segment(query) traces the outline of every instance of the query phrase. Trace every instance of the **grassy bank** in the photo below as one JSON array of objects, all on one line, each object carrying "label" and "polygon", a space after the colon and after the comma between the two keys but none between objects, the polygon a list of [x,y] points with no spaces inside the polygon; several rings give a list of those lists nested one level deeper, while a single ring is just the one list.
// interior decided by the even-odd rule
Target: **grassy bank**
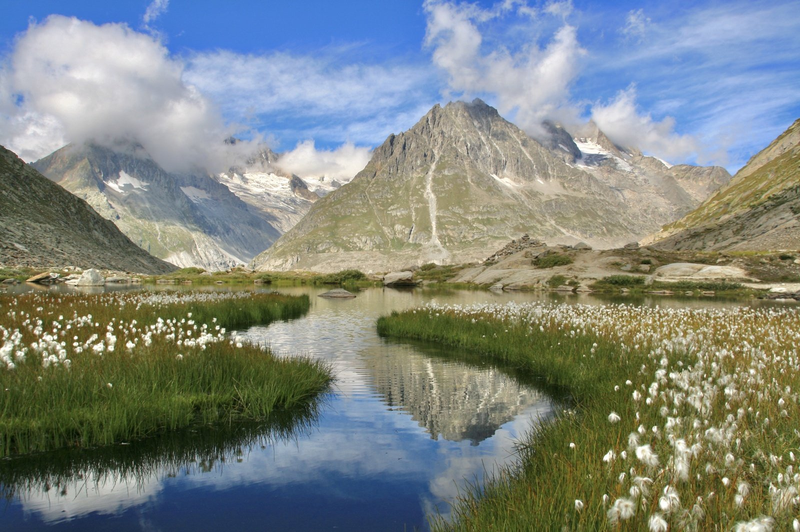
[{"label": "grassy bank", "polygon": [[135,439],[196,424],[264,419],[274,411],[306,406],[327,388],[331,380],[330,368],[309,359],[279,359],[257,346],[244,344],[226,334],[227,329],[301,316],[309,308],[309,298],[267,294],[207,292],[107,293],[93,296],[36,294],[0,298],[0,386],[3,394],[0,406],[0,456],[74,446],[94,446]]},{"label": "grassy bank", "polygon": [[237,268],[227,271],[207,272],[201,268],[192,267],[178,270],[165,275],[144,277],[143,282],[147,284],[177,284],[208,285],[212,284],[237,285],[304,286],[375,286],[381,283],[375,279],[371,279],[361,271],[352,269],[328,274],[317,274],[309,272],[255,272],[241,268]]},{"label": "grassy bank", "polygon": [[435,522],[437,530],[792,530],[800,501],[800,476],[794,470],[800,457],[798,351],[800,343],[800,315],[794,309],[660,309],[619,305],[597,306],[534,304],[461,308],[430,307],[382,318],[378,325],[381,335],[431,340],[511,362],[566,392],[575,404],[555,422],[536,429],[520,446],[520,464],[500,474],[485,486],[477,486],[454,506],[453,523]]}]

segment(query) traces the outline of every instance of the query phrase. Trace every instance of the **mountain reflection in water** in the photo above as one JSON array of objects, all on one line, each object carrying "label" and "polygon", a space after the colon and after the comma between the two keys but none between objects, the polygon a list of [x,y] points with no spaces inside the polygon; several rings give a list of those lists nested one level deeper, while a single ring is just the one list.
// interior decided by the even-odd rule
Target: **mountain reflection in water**
[{"label": "mountain reflection in water", "polygon": [[531,417],[549,417],[552,412],[551,400],[533,386],[524,384],[494,367],[479,368],[461,363],[453,363],[451,359],[442,357],[444,350],[425,344],[418,343],[410,344],[395,344],[391,352],[381,349],[367,350],[363,353],[366,367],[372,379],[372,383],[389,407],[399,407],[406,412],[436,440],[440,437],[452,441],[469,440],[473,446],[494,435],[498,429],[524,411]]}]

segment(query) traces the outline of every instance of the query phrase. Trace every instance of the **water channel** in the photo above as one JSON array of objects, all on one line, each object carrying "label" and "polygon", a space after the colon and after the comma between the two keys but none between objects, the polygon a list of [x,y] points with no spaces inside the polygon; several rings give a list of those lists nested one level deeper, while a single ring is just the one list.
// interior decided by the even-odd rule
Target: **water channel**
[{"label": "water channel", "polygon": [[279,289],[287,293],[310,295],[311,311],[300,319],[251,328],[236,334],[264,345],[283,356],[300,354],[324,359],[334,367],[336,384],[316,411],[292,420],[275,420],[269,425],[236,427],[235,431],[207,428],[103,449],[56,452],[0,461],[0,487],[6,499],[0,512],[0,530],[371,530],[426,530],[428,514],[447,516],[450,503],[469,485],[515,460],[515,443],[534,424],[553,415],[559,403],[513,372],[478,361],[462,362],[437,346],[386,341],[377,336],[374,323],[380,315],[433,302],[461,304],[531,300],[541,296],[530,294],[495,294],[491,292],[367,289],[351,300],[331,300],[315,297],[324,290],[306,287]]}]

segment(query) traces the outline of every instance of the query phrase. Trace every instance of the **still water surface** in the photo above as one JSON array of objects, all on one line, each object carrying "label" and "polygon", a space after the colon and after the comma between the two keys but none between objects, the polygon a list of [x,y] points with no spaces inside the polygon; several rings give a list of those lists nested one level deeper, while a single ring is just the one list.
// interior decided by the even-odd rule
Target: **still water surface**
[{"label": "still water surface", "polygon": [[331,300],[315,297],[324,290],[288,287],[281,292],[311,295],[311,311],[303,318],[237,333],[287,356],[301,354],[327,360],[335,370],[336,383],[318,410],[292,423],[277,422],[270,426],[241,426],[234,432],[206,429],[101,449],[52,453],[0,461],[0,487],[6,500],[0,514],[0,530],[402,530],[427,529],[427,514],[448,515],[449,503],[467,486],[515,459],[514,443],[539,420],[552,416],[557,404],[533,385],[491,365],[459,363],[436,346],[385,341],[376,336],[375,321],[381,315],[435,301],[442,303],[525,301],[537,296],[521,294],[494,294],[486,292],[367,289],[352,300]]}]

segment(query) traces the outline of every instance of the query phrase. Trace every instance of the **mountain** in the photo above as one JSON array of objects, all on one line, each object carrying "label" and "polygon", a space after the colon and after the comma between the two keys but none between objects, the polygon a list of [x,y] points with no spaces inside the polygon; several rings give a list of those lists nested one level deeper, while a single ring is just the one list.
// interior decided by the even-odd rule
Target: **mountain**
[{"label": "mountain", "polygon": [[168,173],[152,160],[141,146],[128,143],[110,148],[90,143],[80,145],[69,145],[32,164],[40,172],[74,194],[84,199],[104,217],[112,221],[132,240],[156,256],[180,267],[197,266],[210,270],[219,270],[246,263],[280,236],[277,217],[248,205],[212,176],[200,170],[185,174]]},{"label": "mountain", "polygon": [[657,159],[615,145],[592,123],[574,136],[557,124],[544,123],[550,137],[540,143],[501,117],[496,110],[479,100],[470,103],[458,102],[432,108],[411,130],[389,137],[374,153],[366,168],[350,182],[316,202],[302,220],[250,264],[257,269],[334,271],[354,267],[367,271],[384,271],[427,262],[458,263],[484,259],[491,251],[524,233],[555,243],[586,242],[598,247],[618,246],[643,237],[696,207],[705,197],[703,192],[725,183],[730,177],[723,168],[670,167]]},{"label": "mountain", "polygon": [[341,186],[336,180],[323,178],[309,178],[303,179],[296,175],[281,170],[278,166],[279,155],[268,148],[263,148],[243,166],[231,168],[228,172],[217,175],[215,179],[242,200],[271,220],[271,224],[282,234],[292,228],[310,209],[312,204],[321,197]]},{"label": "mountain", "polygon": [[754,156],[734,177],[727,186],[722,188],[696,209],[679,220],[664,227],[662,231],[642,241],[659,249],[674,250],[726,250],[755,251],[800,249],[800,118],[766,148]]},{"label": "mountain", "polygon": [[152,256],[129,240],[112,222],[103,218],[88,204],[49,180],[10,151],[0,146],[0,187],[4,191],[0,198],[0,264],[38,268],[71,266],[118,270],[148,274],[157,274],[171,272],[175,267]]}]

